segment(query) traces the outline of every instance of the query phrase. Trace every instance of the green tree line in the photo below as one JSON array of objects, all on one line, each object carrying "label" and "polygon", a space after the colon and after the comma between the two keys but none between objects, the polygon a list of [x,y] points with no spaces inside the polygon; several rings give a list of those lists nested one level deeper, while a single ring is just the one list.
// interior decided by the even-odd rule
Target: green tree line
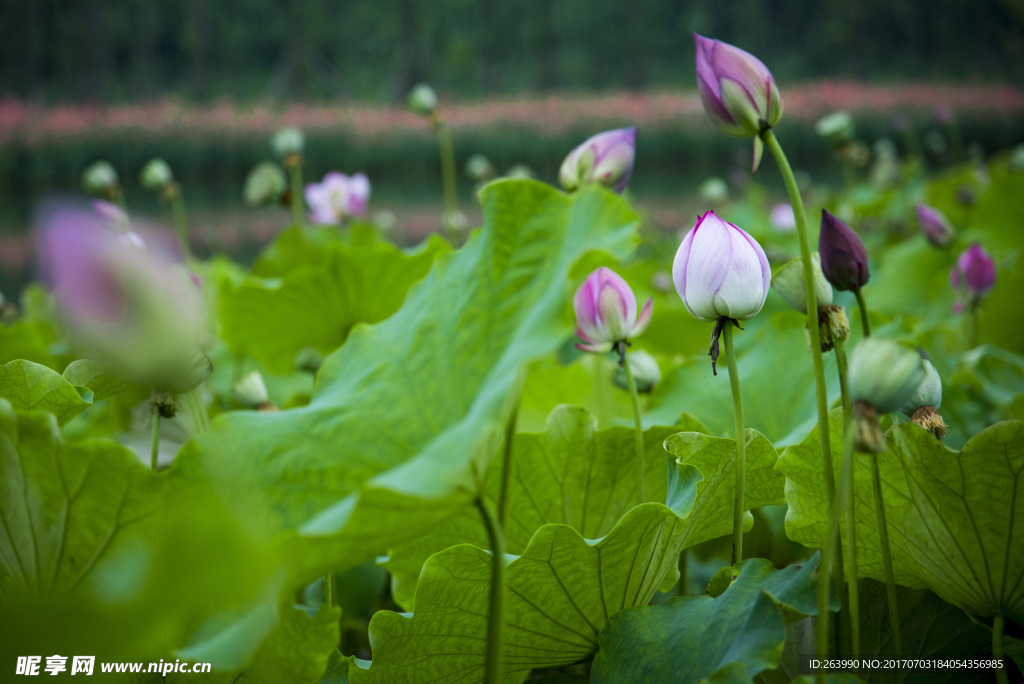
[{"label": "green tree line", "polygon": [[626,0],[291,0],[180,0],[162,3],[145,0],[0,0],[0,95],[49,101],[120,101],[174,94],[201,101],[219,97],[289,99],[355,98],[393,101],[417,81],[428,80],[442,92],[466,96],[568,89],[646,88],[692,84],[692,30],[737,44],[761,57],[779,78],[942,79],[1019,80],[1024,70],[1024,0]]}]

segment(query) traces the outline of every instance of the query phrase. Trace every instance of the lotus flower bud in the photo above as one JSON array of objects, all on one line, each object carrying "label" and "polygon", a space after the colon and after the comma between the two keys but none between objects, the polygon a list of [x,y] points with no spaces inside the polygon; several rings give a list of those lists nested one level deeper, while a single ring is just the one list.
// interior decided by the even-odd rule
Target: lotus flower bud
[{"label": "lotus flower bud", "polygon": [[[661,382],[662,376],[658,363],[653,356],[641,349],[627,354],[629,366],[632,373],[639,393],[650,393]],[[621,389],[628,391],[629,387],[624,367],[619,366],[613,377],[614,383]]]},{"label": "lotus flower bud", "polygon": [[485,182],[491,180],[497,175],[494,167],[486,157],[480,154],[473,154],[467,161],[465,169],[468,176],[472,179],[478,182]]},{"label": "lotus flower bud", "polygon": [[826,210],[823,210],[819,241],[819,253],[823,274],[835,289],[842,291],[858,290],[868,282],[870,275],[868,258],[866,248],[861,240],[852,229]]},{"label": "lotus flower bud", "polygon": [[161,190],[174,180],[172,171],[167,162],[160,158],[154,158],[147,163],[143,168],[140,174],[140,184],[147,189],[152,190]]},{"label": "lotus flower bud", "polygon": [[65,331],[73,346],[84,356],[108,363],[126,380],[180,392],[193,388],[209,371],[209,360],[198,349],[205,317],[202,294],[176,256],[175,244],[156,233],[146,233],[140,242],[125,240],[125,234],[109,229],[93,212],[69,206],[50,208],[36,228],[42,275],[53,293]]},{"label": "lotus flower bud", "polygon": [[535,173],[528,165],[520,163],[514,165],[507,170],[505,177],[511,179],[532,179],[536,177]]},{"label": "lotus flower bud", "polygon": [[619,193],[624,191],[632,174],[635,158],[636,128],[623,128],[600,133],[590,138],[570,152],[561,165],[559,176],[559,181],[564,189],[571,192],[588,183],[600,183]]},{"label": "lotus flower bud", "polygon": [[947,248],[952,245],[956,238],[956,230],[942,212],[924,204],[917,204],[916,209],[918,220],[922,233],[929,243],[940,248]]},{"label": "lotus flower bud", "polygon": [[294,126],[288,126],[278,130],[273,136],[271,140],[271,147],[274,154],[281,159],[285,159],[294,155],[302,155],[304,151],[305,138],[302,130]]},{"label": "lotus flower bud", "polygon": [[676,254],[673,264],[673,279],[676,290],[688,311],[699,320],[714,321],[723,316],[737,320],[749,319],[761,311],[769,290],[771,275],[767,257],[758,242],[740,228],[721,219],[712,210],[697,218],[695,226],[687,233]]},{"label": "lotus flower bud", "polygon": [[926,377],[924,362],[917,352],[890,340],[874,336],[861,340],[851,354],[848,370],[848,387],[851,401],[867,403],[882,413],[894,412],[904,406],[912,397]]},{"label": "lotus flower bud", "polygon": [[729,196],[728,187],[727,183],[722,179],[718,177],[711,177],[702,182],[698,188],[698,195],[705,204],[718,205],[728,200]]},{"label": "lotus flower bud", "polygon": [[343,216],[360,216],[365,214],[370,193],[370,184],[365,174],[359,173],[349,176],[336,172],[328,172],[321,183],[306,185],[305,198],[311,209],[310,220],[316,223],[330,225],[339,223]]},{"label": "lotus flower bud", "polygon": [[743,50],[728,44],[694,34],[696,46],[696,69],[698,90],[706,113],[713,123],[725,133],[735,137],[751,137],[776,124],[781,117],[782,111],[781,97],[772,75],[760,60]]},{"label": "lotus flower bud", "polygon": [[259,371],[253,371],[240,378],[232,387],[232,393],[239,402],[245,406],[261,410],[273,410],[263,378]]},{"label": "lotus flower bud", "polygon": [[420,83],[413,88],[410,92],[407,99],[407,105],[411,111],[421,116],[430,117],[435,113],[438,106],[438,98],[436,93],[432,87],[424,83]]},{"label": "lotus flower bud", "polygon": [[770,221],[774,228],[781,232],[793,232],[796,228],[796,224],[795,215],[791,205],[787,203],[779,203],[774,206],[770,213]]},{"label": "lotus flower bud", "polygon": [[994,287],[996,276],[995,264],[991,256],[979,244],[974,243],[961,255],[951,272],[951,283],[954,288],[963,295],[969,308],[977,306]]},{"label": "lotus flower bud", "polygon": [[284,172],[278,164],[266,161],[259,164],[251,170],[245,181],[244,190],[244,198],[247,205],[254,206],[261,206],[278,203],[282,198],[287,186],[287,180]]},{"label": "lotus flower bud", "polygon": [[815,125],[815,130],[817,134],[832,144],[837,146],[853,139],[855,129],[853,117],[849,112],[840,110],[826,115],[818,120]]},{"label": "lotus flower bud", "polygon": [[[771,286],[788,304],[806,315],[806,289],[802,258],[796,258],[779,268],[771,279]],[[832,288],[822,273],[819,254],[812,254],[811,258],[817,304],[819,308],[831,304],[833,300]]]},{"label": "lotus flower bud", "polygon": [[617,345],[640,335],[649,325],[653,309],[653,300],[649,299],[638,316],[636,299],[628,284],[610,268],[602,267],[591,273],[575,293],[574,303],[577,325],[577,335],[584,341],[575,345],[582,350],[597,353],[607,352]]},{"label": "lotus flower bud", "polygon": [[82,183],[83,189],[90,194],[102,196],[109,195],[119,187],[119,180],[117,172],[109,162],[101,160],[90,164],[82,173]]}]

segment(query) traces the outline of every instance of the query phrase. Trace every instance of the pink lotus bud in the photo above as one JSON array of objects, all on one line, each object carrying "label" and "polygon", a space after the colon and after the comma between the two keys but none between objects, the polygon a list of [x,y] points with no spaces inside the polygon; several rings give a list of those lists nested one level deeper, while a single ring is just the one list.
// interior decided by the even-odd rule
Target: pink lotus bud
[{"label": "pink lotus bud", "polygon": [[781,117],[782,111],[781,97],[772,75],[760,60],[743,50],[723,42],[703,37],[695,33],[697,85],[706,114],[717,127],[727,134],[736,137],[755,137],[763,130],[775,125]]},{"label": "pink lotus bud", "polygon": [[938,210],[923,204],[917,204],[916,210],[920,228],[925,238],[933,245],[940,248],[948,248],[956,239],[956,230],[943,213]]},{"label": "pink lotus bud", "polygon": [[712,210],[697,218],[696,225],[687,233],[676,254],[673,265],[673,279],[676,290],[688,311],[699,320],[714,321],[723,316],[737,320],[749,319],[760,311],[768,294],[771,277],[768,261],[763,250],[756,240],[740,228],[719,218]]},{"label": "pink lotus bud", "polygon": [[331,225],[339,223],[344,216],[360,216],[365,214],[370,193],[370,184],[367,177],[360,172],[349,177],[337,172],[328,172],[320,184],[307,184],[305,191],[305,198],[311,209],[310,220],[315,223]]},{"label": "pink lotus bud", "polygon": [[993,288],[996,278],[996,270],[994,260],[979,244],[974,243],[961,255],[951,272],[951,285],[966,297],[968,308],[976,307]]},{"label": "pink lotus bud", "polygon": [[574,306],[577,323],[577,335],[585,342],[575,345],[581,350],[600,353],[608,352],[617,344],[639,336],[650,323],[654,302],[650,298],[638,316],[636,299],[629,285],[617,274],[609,268],[601,267],[591,273],[575,293]]},{"label": "pink lotus bud", "polygon": [[108,227],[93,211],[65,205],[50,208],[38,223],[36,236],[42,276],[54,295],[66,334],[78,353],[111,364],[122,377],[138,383],[184,391],[199,383],[193,374],[205,314],[202,293],[195,286],[171,242],[155,232],[119,232]]},{"label": "pink lotus bud", "polygon": [[588,183],[600,183],[619,193],[624,191],[632,174],[635,158],[636,128],[623,128],[600,133],[590,138],[570,152],[561,165],[559,176],[560,183],[564,189],[571,192]]},{"label": "pink lotus bud", "polygon": [[838,291],[856,291],[868,282],[870,275],[867,251],[862,241],[852,229],[826,210],[823,210],[819,240],[819,252],[822,270],[826,278]]}]

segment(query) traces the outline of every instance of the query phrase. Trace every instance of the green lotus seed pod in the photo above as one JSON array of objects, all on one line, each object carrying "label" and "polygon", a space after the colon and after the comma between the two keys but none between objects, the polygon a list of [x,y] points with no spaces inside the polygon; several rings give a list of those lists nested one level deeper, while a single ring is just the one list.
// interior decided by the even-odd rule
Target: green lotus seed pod
[{"label": "green lotus seed pod", "polygon": [[496,176],[496,172],[494,167],[486,157],[480,154],[473,154],[467,161],[465,169],[468,176],[475,181],[482,182],[490,180]]},{"label": "green lotus seed pod", "polygon": [[269,400],[267,389],[262,376],[259,371],[254,370],[241,378],[232,386],[232,392],[236,399],[242,404],[249,407],[258,407],[266,404]]},{"label": "green lotus seed pod", "polygon": [[119,178],[117,173],[113,166],[107,161],[100,160],[89,165],[83,172],[81,181],[84,190],[89,193],[95,195],[105,195],[116,189],[119,184]]},{"label": "green lotus seed pod", "polygon": [[147,189],[152,190],[159,190],[163,188],[173,181],[173,173],[167,162],[160,158],[154,158],[147,163],[143,168],[140,174],[140,184]]},{"label": "green lotus seed pod", "polygon": [[728,185],[722,178],[716,177],[711,177],[702,182],[698,188],[698,194],[705,203],[715,205],[728,200]]},{"label": "green lotus seed pod", "polygon": [[412,112],[425,117],[433,116],[438,106],[438,98],[436,93],[432,87],[424,83],[420,83],[413,88],[410,92],[407,99],[407,105]]},{"label": "green lotus seed pod", "polygon": [[252,169],[246,179],[244,189],[244,196],[246,204],[253,206],[267,205],[279,202],[287,186],[287,181],[284,172],[278,164],[271,162],[262,162]]},{"label": "green lotus seed pod", "polygon": [[927,375],[923,360],[916,351],[903,346],[893,341],[874,336],[863,340],[856,346],[851,354],[848,371],[848,387],[851,401],[867,403],[881,413],[893,412],[904,406],[912,397]]},{"label": "green lotus seed pod", "polygon": [[[781,266],[772,277],[771,286],[786,302],[799,311],[806,314],[806,290],[802,259],[798,257]],[[814,252],[811,256],[814,277],[816,301],[819,308],[833,303],[833,291],[831,286],[824,276],[821,266],[820,256]]]},{"label": "green lotus seed pod", "polygon": [[283,159],[296,154],[301,155],[304,151],[304,147],[305,139],[302,130],[294,126],[288,126],[278,130],[273,136],[271,140],[271,146],[274,154],[279,158]]},{"label": "green lotus seed pod", "polygon": [[841,110],[826,115],[818,120],[815,125],[815,130],[818,135],[835,145],[849,141],[853,138],[855,129],[853,117],[849,112]]},{"label": "green lotus seed pod", "polygon": [[923,360],[925,371],[925,376],[910,399],[902,406],[901,412],[908,417],[912,416],[917,409],[924,407],[940,408],[942,399],[942,380],[933,364],[927,360]]},{"label": "green lotus seed pod", "polygon": [[[661,382],[662,376],[659,365],[652,355],[642,350],[638,350],[627,354],[627,361],[633,374],[638,393],[650,393]],[[613,378],[615,384],[621,389],[628,391],[629,387],[624,368],[620,366],[616,371]]]}]

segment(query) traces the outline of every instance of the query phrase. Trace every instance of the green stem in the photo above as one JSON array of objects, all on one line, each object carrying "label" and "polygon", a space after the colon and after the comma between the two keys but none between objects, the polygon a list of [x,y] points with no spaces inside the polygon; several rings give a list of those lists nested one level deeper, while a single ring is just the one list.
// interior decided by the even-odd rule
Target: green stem
[{"label": "green stem", "polygon": [[185,261],[188,262],[192,257],[188,224],[186,211],[182,195],[179,188],[171,202],[175,226],[180,247]]},{"label": "green stem", "polygon": [[[811,339],[812,362],[814,373],[820,449],[827,507],[830,512],[836,496],[829,430],[828,403],[821,348],[814,275],[807,231],[805,210],[794,175],[786,157],[771,128],[761,132],[761,138],[773,154],[785,183],[794,212],[799,240],[805,282],[808,328]],[[827,542],[822,550],[818,579],[817,654],[824,655],[829,654],[829,617],[828,613],[832,558],[832,549]],[[837,580],[842,576],[842,562],[836,564]],[[824,682],[825,670],[819,670],[816,675],[819,682]]]},{"label": "green stem", "polygon": [[480,512],[487,530],[492,557],[492,572],[489,597],[488,620],[486,637],[485,675],[483,680],[485,684],[498,684],[502,678],[503,639],[504,627],[505,581],[504,534],[502,528],[490,507],[482,498],[477,498],[476,504]]},{"label": "green stem", "polygon": [[515,395],[517,397],[506,425],[505,441],[498,500],[498,522],[501,528],[505,528],[507,517],[509,484],[511,480],[511,475],[513,464],[513,450],[519,403],[518,399],[521,388],[521,383]]},{"label": "green stem", "polygon": [[292,222],[294,226],[301,227],[305,225],[304,210],[304,194],[302,182],[302,174],[301,167],[299,162],[293,162],[288,165],[290,184],[290,192],[291,198],[290,203],[292,215]]},{"label": "green stem", "polygon": [[862,288],[854,289],[854,292],[858,305],[859,312],[861,320],[863,336],[865,338],[870,337],[870,326],[868,318],[868,312],[862,292]]},{"label": "green stem", "polygon": [[878,455],[872,455],[871,459],[874,494],[879,537],[887,588],[887,599],[889,615],[893,637],[894,650],[897,657],[902,656],[902,644],[895,582],[888,535],[878,459]]},{"label": "green stem", "polygon": [[333,606],[333,573],[329,573],[324,576],[324,605],[329,607]]},{"label": "green stem", "polygon": [[967,322],[967,333],[966,338],[969,350],[977,347],[979,306],[971,305],[966,316]]},{"label": "green stem", "polygon": [[[847,360],[843,339],[834,339],[834,348],[841,391],[844,420],[844,453],[841,465],[839,496],[843,502],[839,504],[840,514],[846,514],[847,548],[849,575],[846,590],[842,595],[844,604],[843,609],[850,638],[850,655],[856,657],[860,652],[859,591],[859,578],[857,558],[855,516],[855,500],[853,470],[854,453],[851,446],[847,443],[853,434],[852,421],[852,404],[848,393],[847,370]],[[847,455],[847,448],[852,449]]]},{"label": "green stem", "polygon": [[[993,658],[996,660],[1004,660],[1003,638],[1005,618],[1000,614],[998,614],[994,617],[993,628]],[[996,668],[996,677],[998,684],[1009,684],[1006,666]]]},{"label": "green stem", "polygon": [[455,238],[453,222],[457,213],[456,174],[455,169],[454,148],[450,126],[445,121],[438,119],[436,124],[441,163],[444,205],[444,228],[450,238]]},{"label": "green stem", "polygon": [[157,411],[152,414],[153,419],[152,424],[151,449],[151,471],[156,472],[158,468],[159,440],[160,415]]},{"label": "green stem", "polygon": [[680,578],[677,587],[677,595],[681,596],[686,594],[688,590],[688,552],[685,548],[680,554],[678,561],[678,569],[680,574]]},{"label": "green stem", "polygon": [[742,561],[743,521],[745,490],[745,447],[744,420],[738,372],[733,343],[733,321],[727,320],[722,328],[724,345],[728,368],[734,408],[736,444],[737,453],[733,524],[733,543],[732,566]]},{"label": "green stem", "polygon": [[635,427],[635,440],[636,462],[639,478],[639,487],[640,503],[646,502],[645,478],[644,473],[644,447],[642,419],[637,386],[623,347],[620,352],[620,360],[625,373],[633,407]]}]

